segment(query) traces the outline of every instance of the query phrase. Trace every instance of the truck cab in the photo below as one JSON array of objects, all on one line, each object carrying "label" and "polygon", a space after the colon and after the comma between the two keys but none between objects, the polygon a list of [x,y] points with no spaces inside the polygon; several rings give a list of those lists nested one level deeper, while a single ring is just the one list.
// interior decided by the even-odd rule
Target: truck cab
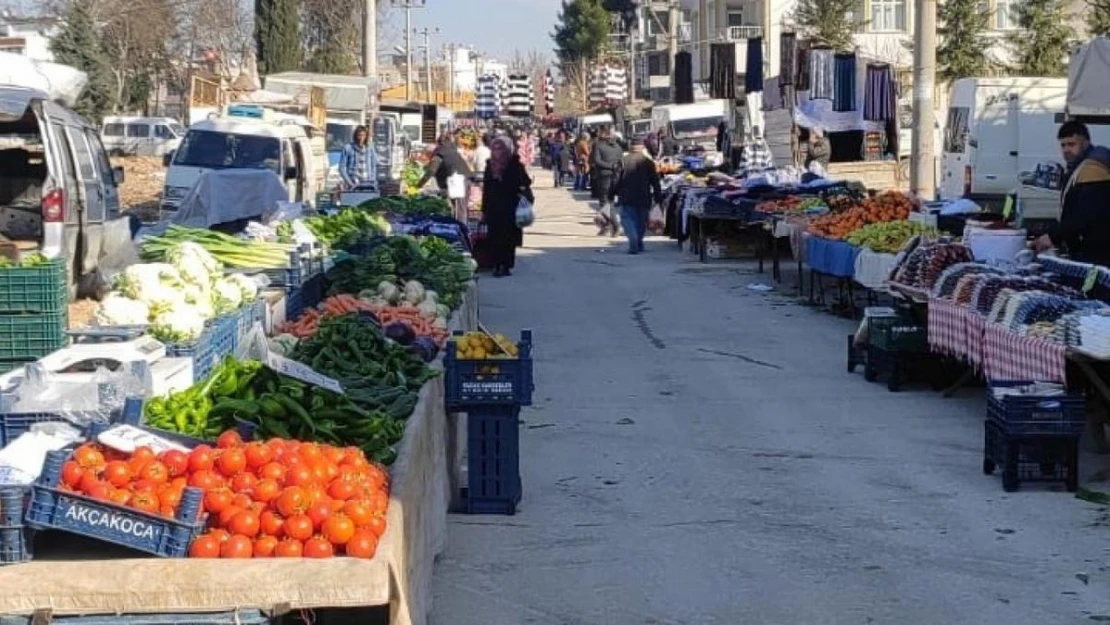
[{"label": "truck cab", "polygon": [[657,105],[652,110],[652,130],[666,129],[668,135],[673,136],[683,149],[703,149],[707,154],[717,153],[716,143],[719,125],[727,120],[729,105],[727,100],[711,100],[687,104]]}]

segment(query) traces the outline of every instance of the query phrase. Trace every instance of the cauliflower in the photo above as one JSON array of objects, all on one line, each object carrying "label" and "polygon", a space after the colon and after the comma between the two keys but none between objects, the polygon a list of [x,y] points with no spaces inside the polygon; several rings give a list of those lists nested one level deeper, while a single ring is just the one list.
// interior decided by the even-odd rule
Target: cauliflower
[{"label": "cauliflower", "polygon": [[404,284],[403,295],[404,299],[407,303],[415,306],[424,300],[425,294],[424,286],[418,281],[414,280],[410,280]]},{"label": "cauliflower", "polygon": [[172,265],[163,263],[129,265],[116,279],[116,287],[124,296],[150,304],[166,299],[174,299],[166,294],[183,286],[183,281],[179,272]]},{"label": "cauliflower", "polygon": [[110,292],[99,305],[96,315],[97,324],[106,326],[121,325],[143,325],[149,322],[150,312],[149,307],[142,302],[129,298],[119,292]]},{"label": "cauliflower", "polygon": [[239,308],[242,303],[242,292],[237,284],[226,279],[221,279],[214,284],[212,295],[212,303],[216,313],[221,314],[233,311]]},{"label": "cauliflower", "polygon": [[224,281],[231,283],[237,286],[241,293],[241,300],[245,303],[253,302],[257,298],[259,290],[258,283],[253,279],[248,276],[237,273],[233,273],[225,276]]},{"label": "cauliflower", "polygon": [[203,247],[198,244],[190,242],[183,242],[168,250],[165,257],[179,272],[184,281],[197,285],[206,285],[221,276],[221,267],[218,261]]},{"label": "cauliflower", "polygon": [[168,343],[191,343],[197,341],[203,332],[205,325],[205,320],[196,309],[187,305],[183,305],[179,308],[158,314],[154,319],[150,329],[150,334],[159,340]]},{"label": "cauliflower", "polygon": [[197,309],[197,312],[207,319],[211,318],[216,315],[213,305],[213,296],[210,289],[193,284],[186,284],[182,289],[182,295],[185,303]]}]

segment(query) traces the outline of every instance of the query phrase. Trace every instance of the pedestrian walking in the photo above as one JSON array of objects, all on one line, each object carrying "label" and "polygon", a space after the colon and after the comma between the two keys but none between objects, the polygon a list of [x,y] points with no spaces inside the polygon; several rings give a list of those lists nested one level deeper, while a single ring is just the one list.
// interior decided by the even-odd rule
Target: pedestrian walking
[{"label": "pedestrian walking", "polygon": [[551,164],[554,180],[554,185],[557,189],[562,186],[564,177],[568,172],[569,168],[569,153],[572,148],[567,143],[564,134],[560,130],[550,142],[549,147],[549,157]]},{"label": "pedestrian walking", "polygon": [[351,142],[343,148],[338,166],[339,174],[346,189],[351,189],[361,184],[377,183],[377,154],[372,145],[368,128],[364,124],[356,127]]},{"label": "pedestrian walking", "polygon": [[478,144],[474,152],[472,163],[472,171],[474,176],[480,176],[484,174],[491,153],[489,145],[490,143],[490,134],[483,134],[480,139]]},{"label": "pedestrian walking", "polygon": [[522,244],[523,232],[516,222],[516,209],[522,197],[533,204],[535,200],[531,187],[532,181],[518,155],[514,153],[512,141],[502,136],[491,141],[491,156],[485,172],[483,190],[483,221],[488,228],[487,243],[494,266],[494,277],[510,276],[515,264],[515,250]]},{"label": "pedestrian walking", "polygon": [[576,170],[574,190],[579,191],[586,191],[589,187],[589,158],[591,150],[591,143],[589,134],[585,132],[581,132],[575,145],[574,158]]},{"label": "pedestrian walking", "polygon": [[621,160],[617,175],[609,196],[619,198],[620,220],[629,243],[628,253],[635,255],[644,251],[644,241],[652,206],[662,202],[662,190],[655,163],[645,152],[645,147],[642,139],[637,138],[632,141],[630,153]]},{"label": "pedestrian walking", "polygon": [[759,127],[755,126],[752,130],[751,137],[746,141],[742,150],[739,171],[740,176],[745,177],[764,172],[775,168],[773,156],[767,143],[763,137]]},{"label": "pedestrian walking", "polygon": [[602,127],[599,132],[590,152],[589,164],[591,179],[591,190],[594,198],[598,203],[598,237],[608,233],[614,238],[619,236],[620,229],[619,218],[613,211],[610,199],[612,187],[616,178],[623,154],[623,151],[613,138],[609,127]]}]

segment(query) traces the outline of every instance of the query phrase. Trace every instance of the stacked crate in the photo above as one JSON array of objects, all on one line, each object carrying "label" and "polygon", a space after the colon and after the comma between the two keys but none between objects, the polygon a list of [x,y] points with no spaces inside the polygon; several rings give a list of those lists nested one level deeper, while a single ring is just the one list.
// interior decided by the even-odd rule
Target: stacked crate
[{"label": "stacked crate", "polygon": [[6,372],[47,355],[65,346],[68,321],[68,296],[65,265],[59,258],[34,266],[16,266],[0,268],[0,372]]}]

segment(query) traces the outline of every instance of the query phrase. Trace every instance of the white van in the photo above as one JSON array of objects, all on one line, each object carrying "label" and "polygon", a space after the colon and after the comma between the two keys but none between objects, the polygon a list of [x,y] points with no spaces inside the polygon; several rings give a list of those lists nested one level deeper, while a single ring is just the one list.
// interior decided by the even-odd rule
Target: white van
[{"label": "white van", "polygon": [[100,131],[102,142],[109,153],[114,155],[161,156],[176,149],[185,133],[185,129],[177,120],[167,117],[136,117],[110,116],[104,118]]},{"label": "white van", "polygon": [[946,198],[969,197],[985,207],[1001,208],[1007,195],[1014,192],[1019,185],[1019,172],[1033,170],[1040,162],[1057,162],[1061,159],[1056,134],[1058,127],[1054,116],[1064,111],[1067,83],[1064,78],[1025,77],[1021,78],[968,78],[955,81],[952,86],[944,134],[940,196]]},{"label": "white van", "polygon": [[673,136],[682,147],[698,146],[710,153],[716,152],[716,142],[719,124],[727,120],[730,108],[728,100],[716,99],[688,104],[671,104],[654,106],[652,110],[652,126],[655,131],[665,128],[668,135]]},{"label": "white van", "polygon": [[174,211],[204,171],[218,169],[272,169],[286,185],[291,201],[314,201],[316,191],[313,181],[324,172],[313,172],[313,158],[311,145],[303,128],[294,124],[276,124],[266,120],[232,115],[199,122],[190,126],[178,149],[164,157],[164,162],[168,168],[161,206],[162,211]]}]

